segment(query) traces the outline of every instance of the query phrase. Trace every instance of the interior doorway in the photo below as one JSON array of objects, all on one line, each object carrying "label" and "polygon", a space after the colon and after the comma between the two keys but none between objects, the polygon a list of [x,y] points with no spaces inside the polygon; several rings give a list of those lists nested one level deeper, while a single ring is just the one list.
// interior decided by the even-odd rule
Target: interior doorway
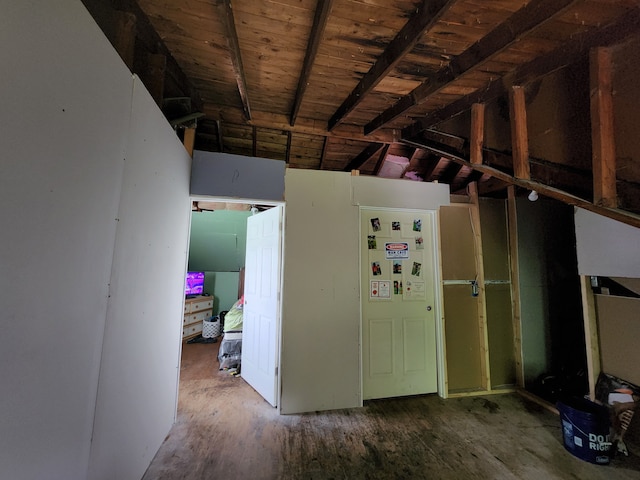
[{"label": "interior doorway", "polygon": [[[242,373],[237,381],[246,381],[273,406],[278,405],[279,380],[278,376],[280,357],[279,349],[281,308],[280,301],[282,270],[282,259],[284,202],[267,202],[248,199],[233,199],[198,196],[192,198],[192,218],[189,229],[189,246],[185,261],[185,273],[195,270],[204,270],[208,279],[213,278],[213,282],[206,286],[205,293],[215,298],[213,316],[226,311],[243,296],[250,308],[243,307],[242,348],[243,360],[241,364]],[[222,212],[235,223],[233,231],[213,232],[215,223],[205,232],[194,232],[194,224],[202,222],[196,215],[203,214],[211,216],[215,212]],[[212,263],[203,262],[202,256],[208,252],[213,256],[221,257],[224,269],[233,271],[211,272]],[[265,371],[270,372],[271,388],[269,393],[264,390]],[[266,246],[263,239],[255,243],[256,236],[266,237],[270,243]],[[268,302],[264,297],[267,293],[272,297]],[[185,340],[181,339],[181,350],[185,345]],[[270,252],[269,262],[264,251]],[[224,300],[217,293],[222,291]],[[245,228],[238,228],[241,223]],[[245,360],[245,350],[248,356]]]}]

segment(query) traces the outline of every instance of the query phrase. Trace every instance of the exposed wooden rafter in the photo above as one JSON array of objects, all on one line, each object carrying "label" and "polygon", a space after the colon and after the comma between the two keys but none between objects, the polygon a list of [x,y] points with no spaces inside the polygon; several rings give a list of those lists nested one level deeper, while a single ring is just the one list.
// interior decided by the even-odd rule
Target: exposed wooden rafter
[{"label": "exposed wooden rafter", "polygon": [[227,32],[226,37],[231,57],[235,77],[239,94],[242,100],[243,110],[247,120],[251,120],[251,110],[248,95],[246,78],[242,61],[242,57],[237,33],[236,29],[231,0],[222,0],[218,8],[222,9],[222,17]]},{"label": "exposed wooden rafter", "polygon": [[479,40],[431,77],[408,94],[404,96],[395,104],[376,117],[364,127],[365,134],[371,133],[401,115],[410,108],[423,102],[430,96],[466,72],[480,66],[487,60],[518,40],[522,36],[538,27],[577,0],[533,0],[515,13],[491,32]]},{"label": "exposed wooden rafter", "polygon": [[390,147],[390,144],[385,144],[383,148],[380,151],[379,157],[377,162],[373,171],[373,176],[377,176],[380,171],[380,170],[386,159],[388,151]]},{"label": "exposed wooden rafter", "polygon": [[383,144],[379,143],[371,143],[363,150],[353,159],[349,163],[343,170],[349,172],[353,170],[357,170],[368,160],[377,153],[383,148]]},{"label": "exposed wooden rafter", "polygon": [[328,131],[333,130],[365,97],[402,59],[406,54],[410,52],[420,39],[424,32],[435,25],[441,16],[454,2],[450,0],[423,0],[410,19],[389,44],[367,73],[362,77],[358,84],[336,111],[328,122]]},{"label": "exposed wooden rafter", "polygon": [[330,12],[333,0],[318,0],[314,16],[314,20],[310,35],[301,73],[299,78],[290,119],[290,125],[294,126],[301,105],[311,72],[325,28],[326,22]]},{"label": "exposed wooden rafter", "polygon": [[590,201],[583,199],[559,189],[544,184],[536,181],[518,178],[510,174],[487,165],[476,165],[471,163],[468,159],[453,151],[445,146],[431,144],[427,142],[411,141],[405,141],[408,143],[415,146],[429,150],[436,154],[469,167],[480,171],[505,182],[511,184],[530,190],[535,190],[540,194],[573,206],[579,207],[630,225],[635,227],[640,228],[640,215],[622,210],[596,205]]},{"label": "exposed wooden rafter", "polygon": [[513,72],[504,77],[493,80],[485,87],[469,94],[439,109],[433,111],[417,122],[403,129],[402,134],[402,139],[411,139],[417,136],[420,132],[452,118],[470,109],[474,103],[487,103],[506,93],[508,88],[513,85],[526,85],[542,77],[576,62],[581,56],[586,54],[592,47],[612,45],[621,42],[631,35],[638,33],[640,21],[640,9],[636,8],[632,10],[619,21],[600,30],[584,32],[576,35],[568,42],[554,50],[520,66]]}]

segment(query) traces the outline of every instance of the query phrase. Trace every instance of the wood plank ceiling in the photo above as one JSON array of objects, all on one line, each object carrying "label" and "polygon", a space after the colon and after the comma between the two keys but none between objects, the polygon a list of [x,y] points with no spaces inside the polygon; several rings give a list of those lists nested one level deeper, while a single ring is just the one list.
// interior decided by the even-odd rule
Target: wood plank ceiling
[{"label": "wood plank ceiling", "polygon": [[[293,168],[358,171],[374,176],[396,161],[397,167],[391,174],[450,184],[452,193],[464,192],[469,182],[479,182],[480,194],[503,194],[507,185],[530,190],[640,226],[640,175],[637,168],[616,169],[609,145],[596,139],[605,137],[611,116],[607,111],[606,76],[613,68],[593,51],[606,52],[639,36],[640,10],[638,0],[114,0],[82,0],[133,72],[138,73],[178,132],[195,127],[195,149],[280,159]],[[575,128],[587,131],[587,145],[572,157],[535,156],[527,139],[550,125],[527,123],[527,109],[544,79],[563,69],[582,73],[580,105],[573,121],[586,109],[588,119]],[[499,148],[484,140],[495,137],[503,126],[485,119],[485,108],[505,112],[508,148]],[[588,101],[592,89],[604,92],[603,101]],[[613,167],[613,177],[605,175]]]}]

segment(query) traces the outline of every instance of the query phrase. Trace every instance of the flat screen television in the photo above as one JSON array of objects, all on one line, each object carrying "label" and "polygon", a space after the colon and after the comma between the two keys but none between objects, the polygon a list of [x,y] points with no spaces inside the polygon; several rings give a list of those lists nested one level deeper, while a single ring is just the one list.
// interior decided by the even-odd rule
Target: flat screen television
[{"label": "flat screen television", "polygon": [[204,272],[187,272],[185,284],[185,296],[190,297],[190,296],[201,295],[203,294],[205,276]]}]

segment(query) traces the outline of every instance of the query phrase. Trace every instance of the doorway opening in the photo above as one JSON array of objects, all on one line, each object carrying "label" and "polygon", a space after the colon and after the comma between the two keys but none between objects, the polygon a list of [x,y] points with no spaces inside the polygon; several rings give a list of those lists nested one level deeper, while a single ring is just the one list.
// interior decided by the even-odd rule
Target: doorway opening
[{"label": "doorway opening", "polygon": [[[213,338],[205,338],[202,334],[203,319],[197,319],[201,326],[196,331],[183,329],[180,348],[181,359],[185,358],[183,350],[192,343],[214,343],[211,347],[217,351],[226,336],[228,346],[233,336],[242,360],[237,369],[238,380],[248,383],[273,406],[278,406],[280,345],[281,291],[284,202],[262,201],[247,199],[191,196],[192,211],[189,232],[189,246],[185,260],[185,278],[188,272],[201,272],[205,278],[202,294],[204,300],[208,300],[207,321],[233,309],[240,314],[232,333],[220,322]],[[216,357],[214,364],[205,367],[213,374],[218,373],[220,365]],[[271,244],[264,245],[265,232],[269,233]],[[269,371],[268,381],[263,375],[254,374],[263,370]],[[185,299],[185,313],[188,304],[201,299]],[[273,383],[266,393],[264,386],[269,380]],[[265,251],[274,257],[267,261]],[[265,295],[270,295],[270,303],[265,301]],[[270,362],[270,368],[265,367],[265,361]],[[178,391],[181,378],[179,372]],[[183,322],[188,321],[186,314]]]}]

